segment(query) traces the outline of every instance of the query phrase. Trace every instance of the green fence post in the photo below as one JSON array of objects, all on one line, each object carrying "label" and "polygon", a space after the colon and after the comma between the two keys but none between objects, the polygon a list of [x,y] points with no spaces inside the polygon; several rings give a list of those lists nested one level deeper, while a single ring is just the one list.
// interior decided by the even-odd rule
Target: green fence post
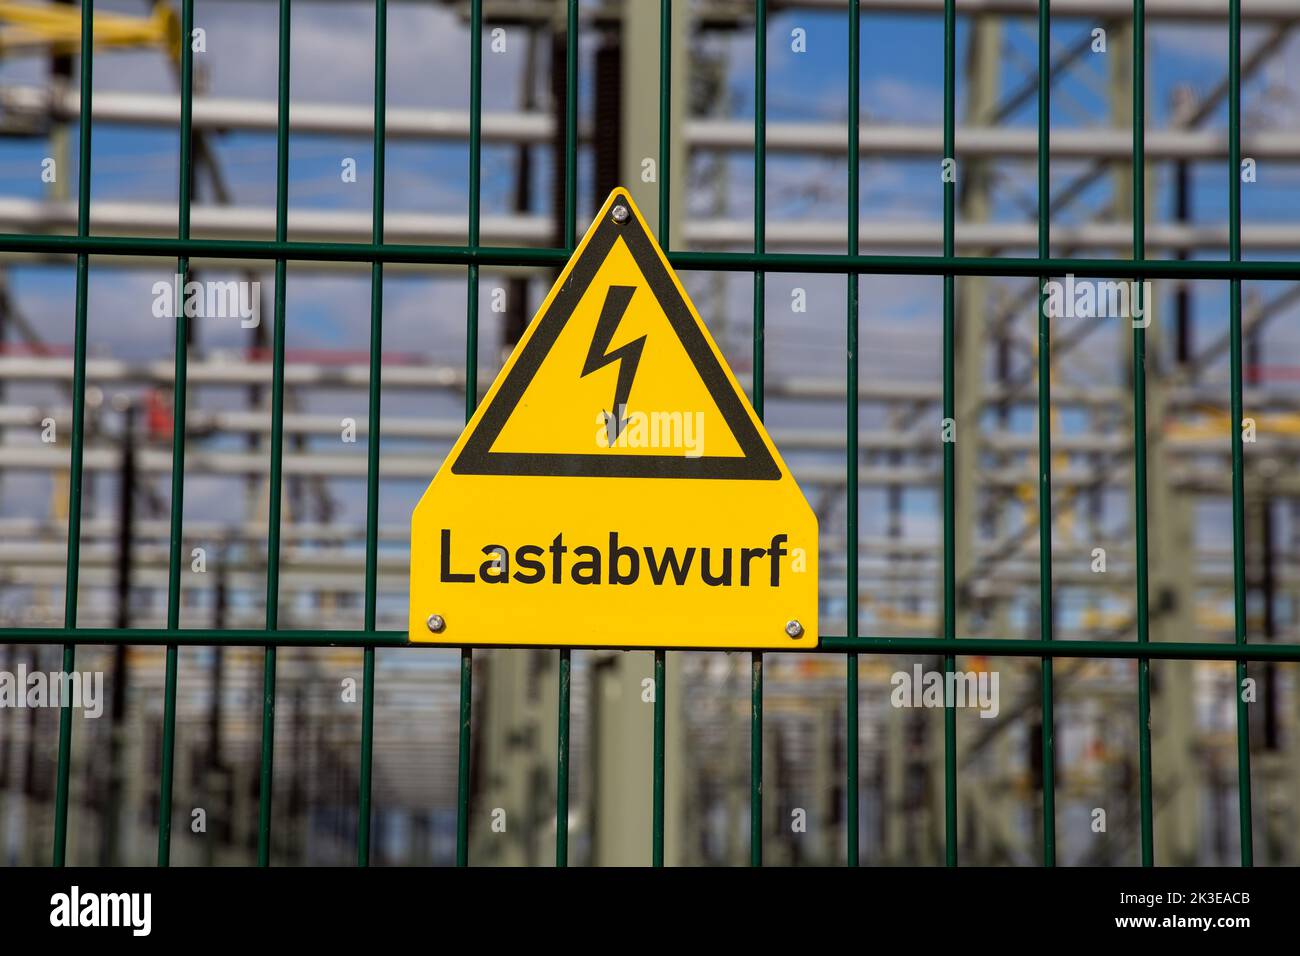
[{"label": "green fence post", "polygon": [[665,703],[666,683],[666,668],[665,653],[661,648],[654,651],[654,685],[655,693],[653,709],[653,756],[652,779],[653,794],[652,807],[652,867],[664,867],[664,813],[666,712]]},{"label": "green fence post", "polygon": [[[482,0],[471,0],[471,86],[469,160],[469,203],[468,248],[471,253],[478,253],[480,234],[480,182],[482,89]],[[456,865],[468,866],[472,692],[472,650],[467,646],[461,650],[459,722],[458,733],[457,839]],[[465,393],[467,422],[472,417],[478,401],[478,310],[479,262],[476,258],[469,264],[467,282],[467,324]]]},{"label": "green fence post", "polygon": [[[65,630],[75,631],[77,627],[82,490],[83,478],[86,369],[88,257],[83,251],[77,255],[73,389],[73,415],[69,477],[69,508],[65,587]],[[93,0],[81,0],[78,200],[77,237],[84,240],[89,234],[90,186],[92,121]],[[66,861],[67,826],[71,753],[72,712],[70,702],[63,701],[60,710],[54,829],[53,866],[63,866]],[[75,667],[75,643],[67,642],[63,647],[62,672],[69,675]]]},{"label": "green fence post", "polygon": [[[564,245],[571,255],[576,243],[577,103],[577,71],[578,33],[577,0],[568,0],[566,15],[565,67],[566,71],[565,96],[565,206]],[[571,651],[566,648],[559,651],[559,670],[557,728],[557,744],[556,867],[565,867],[568,863],[569,784],[570,767]]]},{"label": "green fence post", "polygon": [[[757,257],[765,252],[765,206],[766,184],[765,142],[766,128],[766,72],[767,0],[757,0],[755,20],[754,195],[754,250]],[[762,866],[763,664],[763,653],[754,650],[751,655],[751,764],[750,768],[751,798],[751,866]],[[765,273],[756,269],[753,275],[753,311],[752,402],[756,413],[761,420],[764,412]]]},{"label": "green fence post", "polygon": [[[1054,634],[1052,552],[1051,374],[1050,348],[1051,322],[1043,289],[1050,276],[1039,276],[1040,293],[1036,299],[1038,310],[1038,428],[1040,591],[1040,637],[1052,641]],[[1050,133],[1051,35],[1049,2],[1040,2],[1039,7],[1038,34],[1038,134],[1037,155],[1038,193],[1038,256],[1042,261],[1050,258],[1051,195],[1050,190]],[[1053,659],[1045,656],[1041,662],[1041,732],[1043,861],[1045,866],[1054,866],[1056,862],[1055,822],[1055,776]]]},{"label": "green fence post", "polygon": [[[1145,368],[1145,328],[1135,326],[1133,333],[1133,398],[1134,429],[1136,604],[1137,642],[1145,647],[1149,642],[1149,589],[1148,566],[1146,377]],[[1133,0],[1133,169],[1132,173],[1133,259],[1139,262],[1145,261],[1145,106],[1144,45],[1145,41],[1144,0]],[[1150,689],[1149,658],[1144,656],[1138,662],[1140,840],[1142,866],[1154,866],[1153,819],[1150,726]],[[1137,286],[1139,297],[1142,288],[1140,276]]]},{"label": "green fence post", "polygon": [[[660,0],[660,25],[658,181],[659,185],[658,206],[658,241],[666,256],[670,250],[669,234],[670,174],[671,48],[671,0]],[[662,867],[664,863],[665,741],[666,729],[666,657],[663,649],[656,649],[653,660],[655,693],[653,720],[652,759],[652,866]]]},{"label": "green fence post", "polygon": [[[275,262],[271,453],[269,485],[266,630],[271,633],[278,629],[280,551],[281,537],[285,339],[286,259],[280,255]],[[276,231],[276,243],[287,242],[290,71],[290,0],[279,0]],[[264,653],[262,733],[259,796],[258,866],[268,866],[270,862],[271,840],[277,646],[269,643]]]},{"label": "green fence post", "polygon": [[[379,463],[381,442],[383,261],[376,258],[371,265],[371,291],[368,402],[366,553],[364,624],[366,632],[375,632],[377,611],[377,553],[378,541]],[[381,245],[384,240],[386,113],[386,66],[387,0],[375,0],[374,123],[372,154],[373,172],[372,201],[372,244]],[[375,665],[375,647],[367,646],[363,651],[363,679],[357,834],[358,866],[369,866],[370,851]]]},{"label": "green fence post", "polygon": [[[943,510],[944,516],[943,549],[944,637],[950,641],[955,638],[956,590],[955,563],[955,452],[953,440],[943,442]],[[956,774],[956,722],[953,702],[945,697],[944,722],[945,784],[945,861],[948,866],[957,866],[958,850]],[[944,0],[944,159],[955,161],[955,83],[956,61],[955,45],[956,23],[955,0]],[[955,362],[954,273],[945,270],[943,277],[943,416],[946,422],[955,422]],[[943,176],[943,249],[945,261],[954,259],[955,199],[955,176]],[[954,673],[956,657],[949,652],[944,659],[945,675]]]},{"label": "green fence post", "polygon": [[[180,582],[183,538],[183,510],[186,427],[188,323],[182,307],[175,316],[175,339],[172,448],[167,627],[172,630],[178,629],[181,600]],[[189,239],[192,195],[192,166],[193,50],[191,36],[193,29],[193,0],[183,0],[180,41],[180,149],[178,199],[179,209],[178,238],[183,241]],[[159,867],[170,865],[177,687],[178,681],[178,646],[170,643],[166,650],[157,861]],[[189,259],[180,257],[177,268],[182,288],[189,278]]]},{"label": "green fence post", "polygon": [[[1230,282],[1230,378],[1233,540],[1234,630],[1235,644],[1241,649],[1247,642],[1245,563],[1245,530],[1242,355],[1241,278],[1235,276]],[[1229,170],[1230,182],[1229,205],[1230,259],[1234,264],[1241,263],[1241,45],[1240,0],[1229,0]],[[1240,850],[1242,866],[1253,866],[1253,837],[1248,708],[1243,695],[1243,684],[1247,676],[1246,659],[1238,658],[1236,665],[1236,703]]]},{"label": "green fence post", "polygon": [[[857,640],[859,625],[858,538],[859,530],[858,474],[859,444],[858,426],[859,358],[859,276],[852,272],[847,276],[846,461],[846,632],[849,640]],[[848,179],[847,234],[849,256],[857,256],[859,252],[860,114],[860,75],[861,23],[860,0],[849,0],[848,129]],[[846,864],[851,867],[859,866],[859,694],[857,653],[846,652]]]},{"label": "green fence post", "polygon": [[556,866],[562,868],[568,866],[569,774],[569,758],[571,702],[571,651],[567,648],[559,650],[559,679],[557,713],[557,745]]}]

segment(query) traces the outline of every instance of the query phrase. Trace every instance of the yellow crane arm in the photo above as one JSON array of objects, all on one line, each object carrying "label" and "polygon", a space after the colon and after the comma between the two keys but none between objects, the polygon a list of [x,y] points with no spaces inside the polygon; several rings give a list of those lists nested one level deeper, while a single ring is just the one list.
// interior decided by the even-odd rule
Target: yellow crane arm
[{"label": "yellow crane arm", "polygon": [[[17,52],[72,54],[80,51],[81,13],[79,5],[19,2],[0,0],[0,56]],[[174,58],[179,57],[180,22],[170,5],[159,3],[147,18],[109,12],[95,12],[93,26],[95,47],[162,47]]]}]

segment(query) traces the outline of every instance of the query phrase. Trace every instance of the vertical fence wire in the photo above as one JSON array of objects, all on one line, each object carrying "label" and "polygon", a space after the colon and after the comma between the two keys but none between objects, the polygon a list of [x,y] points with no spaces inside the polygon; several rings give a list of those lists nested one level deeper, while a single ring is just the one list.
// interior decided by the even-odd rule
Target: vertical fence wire
[{"label": "vertical fence wire", "polygon": [[565,141],[566,159],[564,172],[565,178],[565,201],[564,244],[567,252],[571,254],[576,247],[577,172],[577,76],[579,31],[578,0],[567,0],[565,60],[566,79],[565,90]]},{"label": "vertical fence wire", "polygon": [[654,679],[655,693],[653,709],[653,755],[652,782],[653,792],[652,815],[652,867],[664,867],[664,813],[666,704],[664,695],[666,690],[666,666],[665,653],[661,648],[654,651]]},{"label": "vertical fence wire", "polygon": [[[571,254],[576,244],[577,108],[577,75],[578,31],[577,0],[568,0],[567,9],[565,51],[566,56],[565,107],[565,222],[564,244]],[[557,742],[556,867],[566,867],[568,862],[570,766],[571,654],[567,648],[559,651],[558,701],[557,706]]]},{"label": "vertical fence wire", "polygon": [[557,782],[555,863],[557,867],[566,867],[568,863],[568,849],[570,742],[571,651],[567,648],[559,650],[559,677],[557,713]]},{"label": "vertical fence wire", "polygon": [[[471,55],[468,247],[477,252],[480,238],[480,179],[482,79],[482,0],[470,0]],[[472,692],[472,649],[462,648],[460,659],[460,697],[458,721],[458,765],[456,866],[468,866]],[[467,422],[472,417],[478,402],[478,305],[479,267],[476,260],[469,265],[467,274],[465,417]]]},{"label": "vertical fence wire", "polygon": [[[767,0],[757,0],[755,16],[754,129],[754,251],[761,255],[765,248],[765,211],[766,177],[765,143],[766,129],[766,78]],[[763,855],[762,809],[763,735],[763,653],[754,650],[751,655],[751,697],[750,828],[751,834],[750,861],[752,866],[761,866]],[[765,307],[765,273],[756,270],[753,275],[753,315],[752,404],[761,421],[764,414],[765,371],[764,367]]]},{"label": "vertical fence wire", "polygon": [[[671,62],[671,0],[660,0],[659,123],[659,153],[658,238],[661,248],[667,256],[669,249],[670,158]],[[666,657],[664,649],[656,649],[653,658],[655,687],[652,754],[652,866],[664,866],[665,740],[666,728]]]},{"label": "vertical fence wire", "polygon": [[658,242],[666,256],[671,248],[669,235],[671,190],[670,186],[671,160],[671,134],[670,130],[672,86],[671,81],[672,59],[672,0],[660,0],[660,61],[659,138],[658,142],[659,164],[658,174],[659,178]]},{"label": "vertical fence wire", "polygon": [[[846,633],[850,640],[858,638],[859,592],[858,569],[859,542],[858,481],[859,437],[858,432],[859,346],[859,275],[851,272],[847,278],[846,351],[847,355],[846,446]],[[847,238],[849,255],[857,256],[859,252],[860,118],[859,114],[861,26],[860,0],[849,0],[848,118],[848,175]],[[851,650],[846,655],[846,776],[845,780],[846,822],[846,865],[856,867],[859,863],[859,692],[858,654]]]},{"label": "vertical fence wire", "polygon": [[[80,252],[77,257],[72,403],[72,429],[69,472],[69,508],[65,587],[65,627],[75,629],[77,624],[83,472],[86,375],[88,255]],[[81,0],[78,192],[77,236],[83,238],[89,235],[91,148],[92,122],[93,0]],[[68,811],[71,758],[72,703],[64,700],[60,708],[53,851],[53,866],[64,866],[66,861]],[[63,647],[62,672],[69,675],[75,666],[75,644],[68,642]]]},{"label": "vertical fence wire", "polygon": [[[1147,484],[1146,352],[1145,327],[1133,327],[1134,504],[1137,642],[1144,645],[1150,641],[1149,615]],[[1145,259],[1145,55],[1145,0],[1134,0],[1132,35],[1132,144],[1133,159],[1131,193],[1133,224],[1133,258],[1139,260]],[[1142,866],[1154,866],[1153,815],[1150,722],[1150,659],[1142,656],[1138,662],[1140,843]],[[1140,278],[1135,285],[1136,294],[1140,296],[1144,287]]]},{"label": "vertical fence wire", "polygon": [[[266,616],[266,630],[272,632],[278,629],[280,555],[281,548],[284,380],[286,324],[286,258],[278,256],[275,264],[274,320],[272,386],[272,425],[269,487]],[[271,840],[277,649],[276,644],[267,644],[264,657],[263,701],[258,834],[258,865],[267,867],[270,862]],[[290,75],[290,0],[279,0],[279,42],[277,140],[276,243],[285,243],[287,235]]]},{"label": "vertical fence wire", "polygon": [[[366,549],[364,627],[367,633],[375,633],[377,612],[377,577],[379,470],[381,437],[383,261],[377,257],[371,264],[371,290],[368,401]],[[376,0],[374,26],[374,89],[372,165],[372,243],[378,245],[383,243],[385,193],[387,0]],[[375,648],[371,646],[363,650],[363,677],[357,832],[357,861],[359,866],[369,866],[373,759]]]},{"label": "vertical fence wire", "polygon": [[[1038,412],[1040,631],[1042,640],[1052,640],[1054,635],[1052,552],[1051,375],[1050,345],[1051,327],[1044,290],[1050,276],[1039,275],[1040,294],[1037,298],[1038,314]],[[1037,148],[1038,222],[1038,258],[1042,260],[1050,259],[1050,141],[1051,33],[1049,0],[1040,0],[1038,23],[1038,144]],[[1041,662],[1041,750],[1043,863],[1054,867],[1056,860],[1055,815],[1054,685],[1053,659],[1045,656]]]},{"label": "vertical fence wire", "polygon": [[[1242,344],[1242,290],[1240,277],[1230,280],[1230,421],[1232,469],[1234,628],[1235,643],[1242,647],[1247,643],[1245,562],[1245,525],[1243,423]],[[1230,258],[1233,263],[1241,262],[1241,21],[1240,0],[1229,0],[1229,165],[1230,185],[1229,202]],[[1236,661],[1235,697],[1236,701],[1240,851],[1242,866],[1253,866],[1253,837],[1248,708],[1244,695],[1247,666],[1244,657]]]},{"label": "vertical fence wire", "polygon": [[[181,307],[175,317],[175,339],[167,623],[169,630],[178,629],[181,601],[181,571],[183,532],[183,508],[187,402],[188,321]],[[178,238],[188,241],[190,234],[192,188],[193,28],[193,0],[183,0],[180,41],[180,147],[178,187]],[[157,866],[170,865],[176,714],[178,686],[178,646],[170,643],[166,649],[163,726],[162,731]],[[184,290],[189,274],[189,257],[180,257],[177,267],[180,288]]]},{"label": "vertical fence wire", "polygon": [[[954,273],[945,270],[943,292],[943,419],[953,433],[943,436],[943,549],[944,638],[950,640],[956,637],[955,511],[955,340]],[[949,261],[954,255],[955,207],[955,83],[956,61],[955,46],[956,24],[955,0],[944,0],[944,159],[954,164],[952,175],[943,175],[943,257]],[[944,722],[945,790],[945,863],[955,867],[958,861],[956,768],[956,716],[953,701],[945,694]],[[949,654],[944,659],[946,687],[955,668],[955,655]]]}]

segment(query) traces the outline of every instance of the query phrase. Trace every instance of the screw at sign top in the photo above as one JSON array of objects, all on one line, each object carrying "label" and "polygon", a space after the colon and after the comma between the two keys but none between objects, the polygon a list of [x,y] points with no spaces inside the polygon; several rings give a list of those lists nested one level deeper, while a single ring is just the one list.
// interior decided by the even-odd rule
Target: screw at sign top
[{"label": "screw at sign top", "polygon": [[801,623],[797,620],[792,619],[786,623],[784,630],[787,635],[792,639],[797,639],[804,634],[804,629]]},{"label": "screw at sign top", "polygon": [[612,217],[615,222],[621,224],[628,220],[630,213],[628,207],[620,203],[613,206],[611,212]]},{"label": "screw at sign top", "polygon": [[440,633],[445,629],[446,623],[444,618],[438,614],[431,614],[427,619],[427,626],[430,631],[434,633]]}]

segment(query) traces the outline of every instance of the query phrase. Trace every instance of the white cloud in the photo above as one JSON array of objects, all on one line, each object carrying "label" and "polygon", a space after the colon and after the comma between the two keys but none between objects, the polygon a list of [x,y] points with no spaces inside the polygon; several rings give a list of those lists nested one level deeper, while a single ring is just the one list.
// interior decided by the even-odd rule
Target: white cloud
[{"label": "white cloud", "polygon": [[862,93],[862,108],[865,116],[877,121],[893,121],[917,124],[941,122],[943,114],[943,89],[933,85],[911,82],[895,76],[884,76],[871,80]]}]

